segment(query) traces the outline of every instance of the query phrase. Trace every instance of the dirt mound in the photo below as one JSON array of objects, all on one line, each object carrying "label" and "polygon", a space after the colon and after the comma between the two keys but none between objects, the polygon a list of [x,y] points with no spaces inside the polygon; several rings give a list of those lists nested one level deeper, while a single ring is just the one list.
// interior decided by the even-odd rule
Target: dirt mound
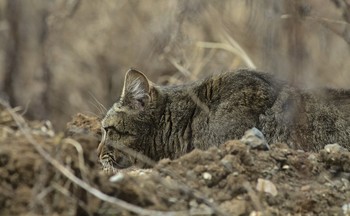
[{"label": "dirt mound", "polygon": [[269,151],[254,150],[239,141],[230,141],[217,148],[212,148],[206,151],[196,150],[174,161],[162,160],[152,170],[139,170],[135,168],[120,171],[114,174],[103,173],[96,157],[96,149],[100,135],[98,119],[79,114],[68,125],[66,134],[53,132],[48,126],[48,122],[23,122],[20,116],[13,110],[1,108],[0,116],[0,215],[163,215],[257,215],[261,213],[268,215],[306,214],[313,215],[337,215],[350,214],[350,153],[345,150],[328,149],[315,153],[296,151],[283,144],[272,144]]}]

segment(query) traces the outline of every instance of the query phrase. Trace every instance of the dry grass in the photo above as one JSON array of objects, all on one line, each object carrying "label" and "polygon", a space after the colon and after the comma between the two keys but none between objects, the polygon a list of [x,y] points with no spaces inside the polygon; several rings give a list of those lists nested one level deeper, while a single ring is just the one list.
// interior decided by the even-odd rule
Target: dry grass
[{"label": "dry grass", "polygon": [[[182,215],[186,213],[181,211],[175,212],[168,212],[152,210],[144,209],[124,201],[116,197],[107,195],[91,185],[85,176],[87,175],[86,168],[84,164],[83,149],[81,145],[76,141],[72,139],[68,138],[64,140],[64,143],[69,144],[74,146],[78,152],[78,156],[80,171],[82,175],[82,179],[78,177],[70,170],[62,164],[46,151],[31,134],[30,129],[25,121],[22,116],[17,114],[6,102],[0,100],[0,104],[8,109],[6,110],[12,117],[21,132],[27,140],[46,161],[51,164],[54,168],[68,179],[73,183],[82,188],[97,198],[101,200],[115,205],[121,209],[124,209],[139,215],[170,215],[168,216]],[[65,188],[59,185],[56,185],[58,190],[60,191],[68,197],[69,197],[69,191]],[[44,197],[44,194],[40,195]]]},{"label": "dry grass", "polygon": [[[154,82],[176,84],[200,78],[210,74],[242,67],[254,68],[276,74],[298,86],[310,88],[317,88],[325,86],[347,88],[350,83],[350,77],[348,73],[350,52],[347,34],[349,28],[348,5],[342,1],[328,1],[324,2],[312,1],[306,3],[274,0],[268,2],[235,0],[214,2],[206,0],[178,1],[164,1],[156,0],[151,3],[140,1],[84,1],[78,0],[22,2],[21,0],[0,0],[0,9],[5,16],[0,17],[0,44],[2,68],[0,68],[0,95],[7,95],[12,106],[28,106],[27,116],[35,118],[52,119],[55,126],[62,128],[71,115],[79,111],[94,112],[101,116],[103,109],[99,104],[110,106],[119,96],[124,73],[129,67],[135,67],[146,73]],[[16,16],[10,11],[17,11]]]},{"label": "dry grass", "polygon": [[[32,130],[28,125],[25,119],[21,115],[17,113],[18,109],[13,109],[4,101],[0,99],[0,107],[7,109],[0,113],[1,114],[7,114],[7,118],[5,117],[0,119],[8,119],[8,122],[14,121],[20,132],[28,143],[36,150],[39,155],[53,167],[55,171],[61,174],[65,177],[72,183],[81,188],[101,201],[114,205],[121,210],[126,210],[141,215],[160,215],[165,216],[190,215],[190,212],[186,210],[172,211],[161,211],[146,209],[130,203],[116,197],[105,194],[99,189],[91,184],[89,178],[89,172],[84,159],[84,150],[82,146],[78,141],[71,138],[66,138],[60,137],[56,138],[56,142],[62,144],[62,150],[66,149],[69,146],[73,146],[77,153],[76,157],[78,161],[79,172],[82,177],[78,177],[74,171],[58,160],[43,147],[45,140],[39,140],[34,138]],[[221,211],[216,203],[210,200],[201,192],[190,187],[181,181],[181,177],[177,175],[169,169],[161,168],[160,172],[172,178],[172,183],[170,186],[168,180],[160,177],[155,180],[165,187],[171,189],[179,190],[191,197],[201,201],[209,207],[209,212],[205,210],[198,210],[197,214],[207,215],[213,213],[217,215],[225,216],[226,214]],[[53,182],[50,186],[45,189],[41,189],[40,193],[36,195],[36,201],[40,201],[44,197],[53,190],[59,191],[62,194],[68,198],[72,196],[70,191],[68,185],[61,185]],[[139,153],[127,148],[122,149],[125,153],[136,156],[145,163],[152,166],[156,163],[145,156],[140,156]],[[85,209],[89,209],[82,201],[78,199],[74,200]],[[2,122],[0,123],[4,124],[7,122]]]}]

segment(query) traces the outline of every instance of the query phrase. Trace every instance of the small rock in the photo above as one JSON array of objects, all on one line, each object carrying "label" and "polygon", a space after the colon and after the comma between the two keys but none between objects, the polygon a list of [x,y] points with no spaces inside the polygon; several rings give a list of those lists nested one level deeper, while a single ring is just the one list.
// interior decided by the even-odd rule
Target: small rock
[{"label": "small rock", "polygon": [[118,173],[110,177],[109,180],[111,182],[116,182],[120,181],[124,178],[124,174],[120,172],[118,172]]},{"label": "small rock", "polygon": [[186,178],[190,180],[192,180],[196,179],[196,173],[192,170],[188,170],[186,173]]},{"label": "small rock", "polygon": [[271,181],[259,178],[257,184],[256,189],[261,192],[265,192],[271,194],[272,196],[276,196],[278,193],[278,192],[275,185],[271,182]]},{"label": "small rock", "polygon": [[201,204],[196,207],[192,207],[190,210],[190,215],[212,215],[214,213],[213,209],[208,206],[204,204]]},{"label": "small rock", "polygon": [[247,205],[245,200],[234,199],[234,200],[225,201],[222,203],[221,203],[219,207],[228,215],[243,215],[246,213]]},{"label": "small rock", "polygon": [[212,179],[212,175],[210,173],[206,172],[205,171],[202,175],[205,180],[211,180]]},{"label": "small rock", "polygon": [[323,148],[329,153],[335,153],[343,151],[347,151],[347,149],[346,149],[338,144],[339,143],[335,143],[333,144],[328,144]]},{"label": "small rock", "polygon": [[261,216],[264,214],[261,212],[257,211],[253,211],[248,215],[251,216]]},{"label": "small rock", "polygon": [[198,204],[196,200],[194,199],[190,201],[189,204],[191,207],[198,207]]},{"label": "small rock", "polygon": [[168,200],[170,202],[175,203],[179,200],[175,197],[170,197]]},{"label": "small rock", "polygon": [[231,155],[227,155],[222,159],[221,159],[220,163],[221,161],[221,163],[225,168],[226,169],[230,172],[233,172],[234,170],[232,164],[232,160],[234,159],[230,159],[235,156]]},{"label": "small rock", "polygon": [[343,184],[345,189],[349,188],[350,184],[349,180],[345,178],[341,178],[341,180]]},{"label": "small rock", "polygon": [[133,167],[131,169],[125,170],[128,175],[135,176],[140,176],[149,174],[153,171],[150,169],[140,169]]},{"label": "small rock", "polygon": [[342,207],[342,208],[344,215],[350,215],[350,203],[346,203],[348,204],[344,204]]},{"label": "small rock", "polygon": [[265,150],[269,150],[270,148],[264,136],[261,131],[254,127],[253,128],[246,131],[244,135],[241,139],[241,141],[252,148],[262,149]]},{"label": "small rock", "polygon": [[300,190],[303,191],[308,191],[312,188],[311,187],[310,185],[306,185],[302,186]]},{"label": "small rock", "polygon": [[317,156],[315,154],[311,154],[308,156],[308,160],[312,161],[313,162],[317,162]]},{"label": "small rock", "polygon": [[283,165],[282,169],[286,170],[290,169],[290,166],[288,165]]}]

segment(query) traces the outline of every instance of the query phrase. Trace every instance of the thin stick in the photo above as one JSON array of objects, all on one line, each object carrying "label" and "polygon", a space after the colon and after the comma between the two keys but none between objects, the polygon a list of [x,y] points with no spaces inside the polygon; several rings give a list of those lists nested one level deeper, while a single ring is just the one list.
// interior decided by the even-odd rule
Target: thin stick
[{"label": "thin stick", "polygon": [[175,58],[171,57],[167,57],[168,61],[172,64],[173,64],[174,67],[185,76],[188,77],[193,80],[194,78],[191,72],[187,69],[181,65],[176,62]]},{"label": "thin stick", "polygon": [[257,68],[253,61],[248,55],[246,52],[233,37],[229,35],[229,34],[225,29],[223,32],[224,37],[227,39],[231,46],[238,50],[239,54],[244,61],[246,62],[247,66],[253,69],[255,69]]},{"label": "thin stick", "polygon": [[87,182],[87,167],[86,169],[83,153],[83,149],[80,143],[73,139],[69,138],[62,139],[64,144],[69,144],[73,146],[74,146],[78,153],[78,158],[79,168],[81,172],[82,179]]},{"label": "thin stick", "polygon": [[211,42],[198,41],[196,44],[198,46],[203,48],[218,49],[222,49],[230,52],[238,56],[245,62],[247,66],[253,69],[256,69],[256,66],[252,60],[247,54],[244,50],[238,43],[238,42],[231,37],[225,30],[222,37],[226,39],[229,43]]},{"label": "thin stick", "polygon": [[250,198],[255,209],[255,210],[260,211],[264,210],[263,209],[262,204],[260,202],[258,197],[248,181],[247,181],[243,183],[243,186],[246,190]]},{"label": "thin stick", "polygon": [[29,132],[28,127],[26,123],[22,117],[12,111],[9,105],[0,100],[0,103],[6,107],[11,115],[14,119],[20,130],[29,142],[42,157],[71,181],[91,194],[101,200],[105,201],[132,212],[141,215],[171,216],[176,215],[183,215],[189,213],[186,211],[178,211],[168,212],[152,210],[145,209],[135,205],[129,203],[119,199],[115,197],[109,196],[97,189],[77,177],[59,162],[55,159],[47,152],[45,151],[43,147],[37,144],[37,142]]}]

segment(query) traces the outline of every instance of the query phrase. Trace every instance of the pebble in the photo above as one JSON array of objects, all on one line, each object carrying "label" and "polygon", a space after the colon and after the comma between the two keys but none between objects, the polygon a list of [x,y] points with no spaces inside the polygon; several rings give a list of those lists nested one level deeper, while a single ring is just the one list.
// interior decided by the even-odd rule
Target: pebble
[{"label": "pebble", "polygon": [[175,203],[179,200],[175,197],[170,197],[168,200],[170,202]]},{"label": "pebble", "polygon": [[254,149],[255,148],[260,149],[269,150],[270,148],[264,136],[261,131],[254,127],[253,128],[246,131],[244,135],[241,139],[242,142]]},{"label": "pebble", "polygon": [[283,165],[282,169],[286,170],[290,169],[290,166],[288,165]]},{"label": "pebble", "polygon": [[208,206],[204,204],[199,204],[198,206],[194,207],[191,208],[189,214],[190,215],[213,215],[214,212],[213,209]]},{"label": "pebble", "polygon": [[333,144],[328,144],[323,148],[329,153],[335,153],[343,151],[347,151],[347,149],[346,149],[338,144],[339,143],[335,143]]},{"label": "pebble", "polygon": [[205,180],[211,180],[212,179],[212,175],[210,173],[206,172],[205,171],[202,175]]},{"label": "pebble", "polygon": [[222,159],[221,159],[220,163],[221,161],[221,163],[225,168],[226,169],[231,172],[235,171],[234,170],[233,166],[232,165],[232,161],[235,159],[231,159],[235,156],[231,155],[227,155]]},{"label": "pebble", "polygon": [[309,160],[313,162],[317,162],[317,156],[316,155],[311,153],[308,157],[308,161]]},{"label": "pebble", "polygon": [[109,180],[111,182],[117,182],[121,181],[124,177],[124,174],[119,172],[118,173],[110,177]]},{"label": "pebble", "polygon": [[251,216],[261,216],[264,214],[262,212],[258,211],[253,211],[248,215]]},{"label": "pebble", "polygon": [[344,215],[350,215],[350,203],[346,203],[348,204],[344,204],[342,207],[342,208]]},{"label": "pebble", "polygon": [[301,187],[300,190],[303,191],[308,191],[312,188],[311,187],[310,185],[305,185]]},{"label": "pebble", "polygon": [[193,199],[193,200],[190,201],[189,204],[191,207],[198,207],[198,205],[197,201]]},{"label": "pebble", "polygon": [[268,193],[272,195],[272,196],[276,196],[278,193],[276,186],[271,182],[271,181],[259,178],[257,183],[256,188],[258,191]]}]

